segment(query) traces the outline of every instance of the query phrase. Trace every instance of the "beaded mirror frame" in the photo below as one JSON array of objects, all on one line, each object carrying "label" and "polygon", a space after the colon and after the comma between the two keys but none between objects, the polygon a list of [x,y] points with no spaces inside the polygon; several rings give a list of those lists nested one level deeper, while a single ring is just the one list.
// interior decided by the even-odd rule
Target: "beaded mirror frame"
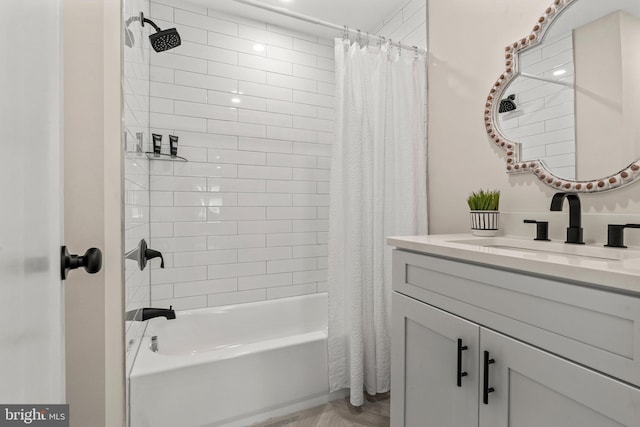
[{"label": "beaded mirror frame", "polygon": [[501,132],[497,123],[500,101],[504,98],[506,89],[511,81],[519,75],[518,62],[518,54],[523,51],[540,43],[546,31],[565,9],[578,0],[554,0],[553,4],[546,9],[544,13],[538,20],[529,35],[505,47],[505,70],[499,77],[491,89],[485,105],[484,116],[486,130],[492,142],[506,153],[506,170],[508,174],[532,173],[543,183],[557,190],[585,193],[601,192],[620,188],[634,182],[640,175],[640,159],[633,162],[615,174],[598,179],[590,180],[569,180],[556,175],[540,160],[520,160],[520,143],[510,140]]}]

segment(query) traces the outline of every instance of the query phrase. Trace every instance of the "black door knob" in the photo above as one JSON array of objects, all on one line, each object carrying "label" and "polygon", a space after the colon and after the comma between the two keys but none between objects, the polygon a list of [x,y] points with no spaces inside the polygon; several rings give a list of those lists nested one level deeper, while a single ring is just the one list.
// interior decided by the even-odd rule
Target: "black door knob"
[{"label": "black door knob", "polygon": [[62,246],[61,251],[61,276],[62,280],[66,279],[69,271],[82,267],[84,267],[85,271],[90,274],[94,274],[100,271],[102,267],[102,252],[97,248],[91,248],[86,251],[84,255],[80,256],[76,254],[70,254],[66,246]]}]

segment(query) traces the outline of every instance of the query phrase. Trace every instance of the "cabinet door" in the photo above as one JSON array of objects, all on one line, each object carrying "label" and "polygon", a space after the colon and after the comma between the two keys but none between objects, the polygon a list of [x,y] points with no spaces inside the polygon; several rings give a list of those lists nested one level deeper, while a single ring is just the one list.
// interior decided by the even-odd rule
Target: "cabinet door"
[{"label": "cabinet door", "polygon": [[[405,426],[410,427],[447,427],[451,426],[462,427],[477,426],[479,366],[478,359],[479,327],[475,324],[400,294],[393,292],[392,308],[391,425],[395,427]],[[460,386],[458,386],[458,372],[467,374],[460,377]],[[461,339],[461,350],[458,351],[458,339]],[[460,360],[460,371],[458,371],[458,360]]]},{"label": "cabinet door", "polygon": [[[489,360],[494,359],[493,363],[488,365],[488,386],[495,390],[488,394],[488,404],[480,403],[480,427],[579,427],[640,426],[640,390],[576,364],[487,329],[481,328],[481,347],[480,362],[484,371],[484,350],[489,352]],[[481,403],[485,386],[483,376],[481,380],[480,395]]]}]

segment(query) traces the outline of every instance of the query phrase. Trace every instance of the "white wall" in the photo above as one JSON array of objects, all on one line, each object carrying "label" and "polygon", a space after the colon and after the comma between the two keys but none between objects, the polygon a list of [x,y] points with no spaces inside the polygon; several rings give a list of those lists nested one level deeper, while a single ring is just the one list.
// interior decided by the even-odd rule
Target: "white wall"
[{"label": "white wall", "polygon": [[[326,291],[329,159],[333,137],[334,74],[333,40],[318,40],[316,36],[297,33],[262,23],[223,14],[184,2],[151,2],[150,17],[162,28],[176,26],[182,38],[182,46],[168,52],[151,55],[151,124],[153,132],[163,134],[163,152],[168,152],[168,134],[180,136],[178,154],[189,159],[188,163],[151,160],[151,247],[164,252],[167,269],[161,270],[153,260],[151,302],[159,306],[173,305],[178,309],[197,308]],[[252,47],[261,43],[266,50],[258,52]]]},{"label": "white wall", "polygon": [[[577,136],[580,143],[577,155],[578,176],[584,175],[588,172],[603,177],[618,173],[626,159],[639,159],[640,130],[638,121],[639,87],[637,83],[640,61],[636,54],[640,33],[640,20],[627,12],[617,11],[577,28],[574,32],[574,37],[576,68],[576,85],[578,89],[576,94],[577,128]],[[603,145],[606,145],[606,156],[603,156]],[[611,145],[609,141],[618,141]],[[609,78],[601,78],[605,74]],[[602,125],[610,123],[615,125]]]},{"label": "white wall", "polygon": [[[466,232],[469,227],[468,209],[465,200],[469,193],[480,188],[496,188],[502,191],[501,212],[531,213],[532,219],[540,218],[548,212],[553,189],[542,184],[532,174],[506,175],[504,153],[493,147],[485,131],[483,119],[483,105],[490,89],[504,68],[504,47],[529,33],[540,15],[551,4],[551,0],[499,0],[479,3],[472,0],[429,0],[429,7],[429,156],[429,195],[430,229],[431,233]],[[617,221],[615,214],[640,214],[640,193],[636,184],[611,192],[582,196],[583,211],[592,214],[602,214],[605,221]],[[606,230],[595,230],[585,227],[585,240],[597,232],[606,234]],[[558,216],[558,221],[568,222],[567,213]],[[636,233],[632,231],[627,233],[632,240]]]}]

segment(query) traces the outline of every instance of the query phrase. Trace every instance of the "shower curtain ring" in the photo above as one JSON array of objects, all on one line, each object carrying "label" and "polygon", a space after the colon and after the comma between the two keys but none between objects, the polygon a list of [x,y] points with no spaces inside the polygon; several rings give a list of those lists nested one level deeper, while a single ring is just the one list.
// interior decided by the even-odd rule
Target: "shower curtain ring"
[{"label": "shower curtain ring", "polygon": [[361,30],[359,29],[358,28],[357,33],[358,33],[357,38],[358,45],[361,45]]},{"label": "shower curtain ring", "polygon": [[366,45],[367,49],[369,47],[370,37],[369,32],[366,33],[367,37],[366,41]]}]

